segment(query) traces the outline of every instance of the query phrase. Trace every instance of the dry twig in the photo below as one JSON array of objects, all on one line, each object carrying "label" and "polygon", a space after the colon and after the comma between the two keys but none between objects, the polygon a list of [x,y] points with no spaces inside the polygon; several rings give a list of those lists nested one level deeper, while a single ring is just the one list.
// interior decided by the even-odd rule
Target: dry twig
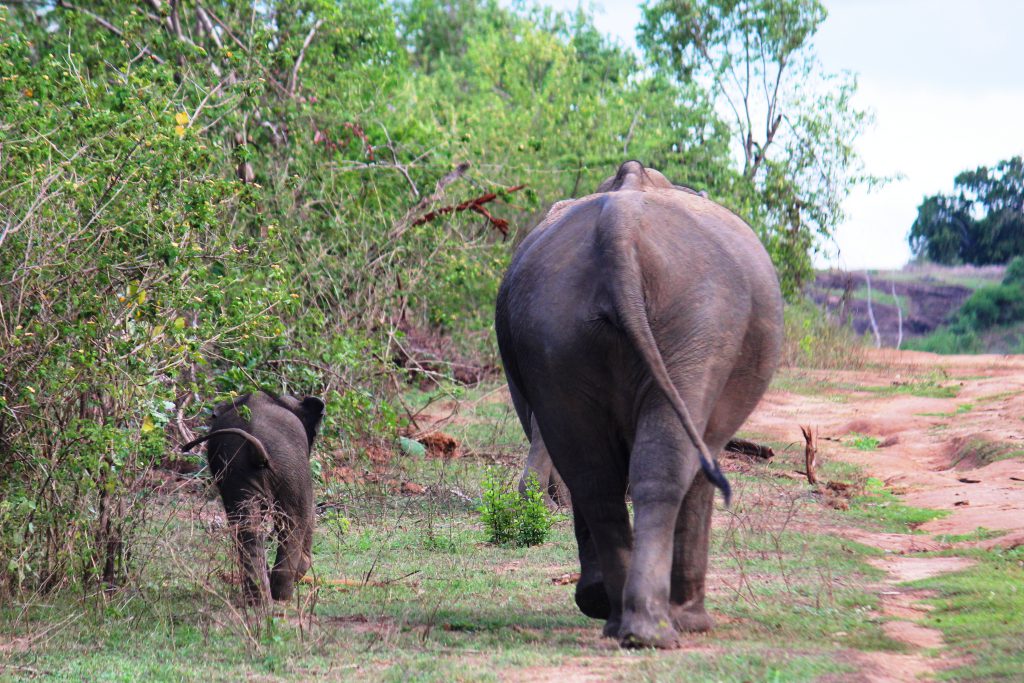
[{"label": "dry twig", "polygon": [[805,440],[805,471],[808,482],[812,485],[817,485],[816,468],[817,438],[813,428],[809,426],[801,426],[800,428]]}]

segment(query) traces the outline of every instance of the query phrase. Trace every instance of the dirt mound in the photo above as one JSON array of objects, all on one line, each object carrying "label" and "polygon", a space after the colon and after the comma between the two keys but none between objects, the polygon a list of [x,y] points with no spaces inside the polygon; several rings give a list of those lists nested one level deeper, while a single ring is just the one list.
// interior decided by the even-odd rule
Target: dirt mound
[{"label": "dirt mound", "polygon": [[[950,317],[971,294],[972,290],[967,286],[945,283],[930,274],[909,281],[904,273],[897,273],[898,278],[881,273],[871,278],[872,308],[884,346],[896,346],[902,316],[903,338],[925,336],[947,321]],[[823,306],[839,320],[849,320],[858,334],[871,333],[871,323],[868,315],[867,282],[863,272],[857,273],[830,271],[818,273],[810,290],[811,299],[819,306]],[[898,298],[901,307],[895,306]]]},{"label": "dirt mound", "polygon": [[427,456],[447,459],[452,459],[460,456],[459,442],[454,437],[442,432],[435,431],[425,434],[417,439],[426,449]]}]

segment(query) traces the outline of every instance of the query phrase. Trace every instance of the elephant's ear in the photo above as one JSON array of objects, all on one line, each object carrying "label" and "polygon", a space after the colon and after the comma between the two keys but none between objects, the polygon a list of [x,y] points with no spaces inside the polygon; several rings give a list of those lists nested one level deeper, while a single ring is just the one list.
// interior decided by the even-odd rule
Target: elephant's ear
[{"label": "elephant's ear", "polygon": [[302,400],[296,413],[300,420],[303,424],[308,438],[308,446],[310,450],[324,415],[325,407],[324,401],[317,397],[307,396]]}]

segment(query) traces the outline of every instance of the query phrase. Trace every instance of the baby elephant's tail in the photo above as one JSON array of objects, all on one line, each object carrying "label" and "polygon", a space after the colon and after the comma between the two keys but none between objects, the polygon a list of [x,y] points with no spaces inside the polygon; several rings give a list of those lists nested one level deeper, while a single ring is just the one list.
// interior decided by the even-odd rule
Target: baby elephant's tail
[{"label": "baby elephant's tail", "polygon": [[273,470],[272,462],[263,444],[258,438],[242,429],[234,428],[219,429],[197,438],[189,442],[182,447],[182,452],[188,452],[195,446],[210,439],[215,436],[226,434],[233,434],[241,437],[248,441],[255,449],[261,461],[260,465],[268,469]]}]

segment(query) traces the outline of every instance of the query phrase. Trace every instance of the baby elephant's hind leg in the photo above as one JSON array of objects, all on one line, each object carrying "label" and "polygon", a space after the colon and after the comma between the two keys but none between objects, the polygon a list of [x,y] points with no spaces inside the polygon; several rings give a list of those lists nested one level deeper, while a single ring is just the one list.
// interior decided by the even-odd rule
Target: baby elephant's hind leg
[{"label": "baby elephant's hind leg", "polygon": [[311,563],[312,529],[311,525],[300,523],[285,515],[281,515],[275,523],[276,535],[279,543],[275,563],[270,575],[270,589],[273,600],[289,600],[294,592],[294,583],[307,572]]}]

